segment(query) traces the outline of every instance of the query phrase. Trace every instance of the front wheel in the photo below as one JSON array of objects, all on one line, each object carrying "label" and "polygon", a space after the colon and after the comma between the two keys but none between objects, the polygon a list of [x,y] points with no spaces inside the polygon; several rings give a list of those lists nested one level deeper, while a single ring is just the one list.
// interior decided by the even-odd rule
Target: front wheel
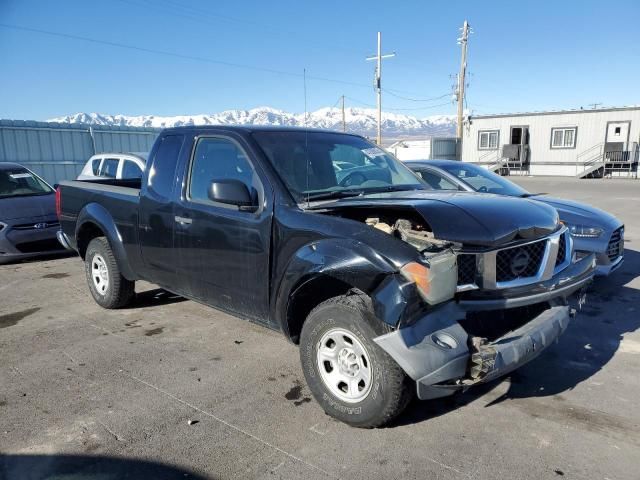
[{"label": "front wheel", "polygon": [[101,306],[107,309],[116,309],[127,305],[132,299],[135,293],[134,289],[135,283],[126,279],[122,276],[108,241],[106,237],[96,237],[88,245],[85,257],[85,273],[90,291],[95,301]]},{"label": "front wheel", "polygon": [[371,310],[368,298],[362,295],[347,295],[332,298],[318,305],[309,315],[303,326],[300,343],[301,361],[306,380],[313,395],[328,414],[352,426],[367,428],[378,427],[389,422],[403,411],[413,396],[414,388],[409,379],[397,363],[372,340],[376,337],[391,330],[377,319]]}]

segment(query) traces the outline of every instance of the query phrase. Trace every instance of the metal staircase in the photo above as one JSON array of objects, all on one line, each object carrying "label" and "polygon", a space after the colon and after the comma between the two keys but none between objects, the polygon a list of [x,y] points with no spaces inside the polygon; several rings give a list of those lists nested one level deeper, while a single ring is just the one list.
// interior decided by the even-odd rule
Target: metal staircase
[{"label": "metal staircase", "polygon": [[576,178],[611,178],[618,177],[637,178],[638,168],[638,164],[640,160],[640,149],[637,143],[633,143],[630,150],[618,151],[605,151],[605,143],[599,143],[582,152],[577,156],[576,167]]},{"label": "metal staircase", "polygon": [[604,174],[604,142],[601,142],[578,154],[576,161],[576,178],[602,178]]}]

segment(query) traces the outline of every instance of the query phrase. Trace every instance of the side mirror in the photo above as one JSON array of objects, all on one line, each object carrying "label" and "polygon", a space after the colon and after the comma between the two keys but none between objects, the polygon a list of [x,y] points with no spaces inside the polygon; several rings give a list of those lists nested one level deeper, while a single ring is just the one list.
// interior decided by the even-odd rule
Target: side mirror
[{"label": "side mirror", "polygon": [[235,179],[219,179],[211,182],[208,192],[209,199],[216,202],[238,206],[241,211],[255,211],[258,207],[253,200],[251,194],[247,185],[240,181]]}]

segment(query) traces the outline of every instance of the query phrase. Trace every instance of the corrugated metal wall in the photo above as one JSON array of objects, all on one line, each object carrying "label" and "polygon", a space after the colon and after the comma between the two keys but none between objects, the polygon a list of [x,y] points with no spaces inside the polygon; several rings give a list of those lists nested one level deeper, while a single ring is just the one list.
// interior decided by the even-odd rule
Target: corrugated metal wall
[{"label": "corrugated metal wall", "polygon": [[30,121],[8,120],[0,120],[0,162],[17,162],[32,170],[52,184],[63,180],[76,178],[89,157],[97,153],[112,152],[116,153],[129,152],[148,152],[161,129],[103,126],[93,126],[77,124],[64,124]]}]

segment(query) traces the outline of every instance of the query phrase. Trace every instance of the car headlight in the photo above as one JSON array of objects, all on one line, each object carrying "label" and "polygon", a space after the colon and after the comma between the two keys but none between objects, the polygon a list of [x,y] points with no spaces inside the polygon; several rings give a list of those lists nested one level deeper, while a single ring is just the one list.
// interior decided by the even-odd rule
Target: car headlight
[{"label": "car headlight", "polygon": [[0,223],[0,231],[2,231],[7,225],[1,222]]},{"label": "car headlight", "polygon": [[457,272],[456,255],[452,252],[446,251],[435,254],[426,259],[428,266],[415,262],[408,263],[401,268],[400,272],[405,279],[414,283],[419,294],[429,305],[434,305],[453,298],[456,292],[457,286]]},{"label": "car headlight", "polygon": [[601,236],[604,231],[602,228],[594,226],[585,225],[581,225],[571,224],[565,223],[569,230],[572,236],[576,237],[589,238],[596,238]]}]

